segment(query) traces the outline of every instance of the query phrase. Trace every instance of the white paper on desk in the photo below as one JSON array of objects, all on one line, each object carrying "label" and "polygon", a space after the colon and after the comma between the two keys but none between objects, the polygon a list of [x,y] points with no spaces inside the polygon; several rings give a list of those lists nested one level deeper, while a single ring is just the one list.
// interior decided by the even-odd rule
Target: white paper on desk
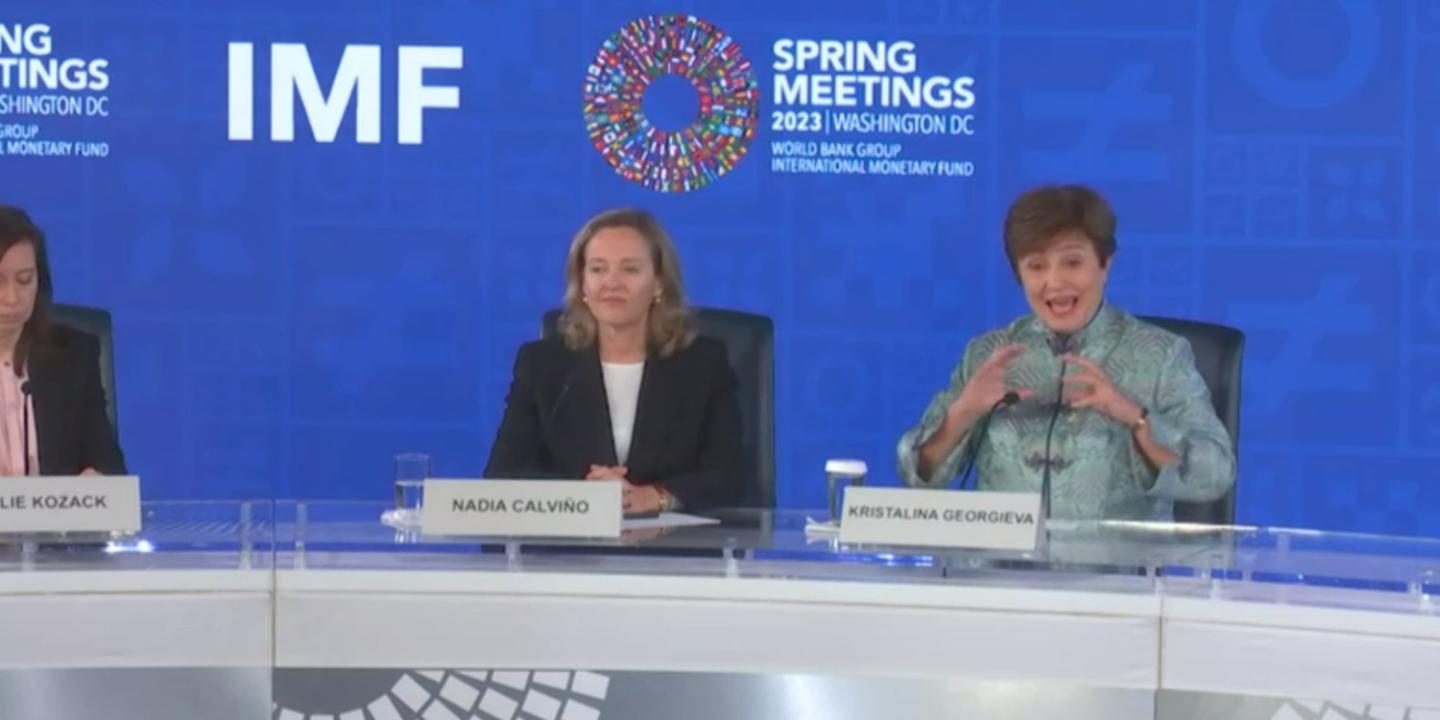
[{"label": "white paper on desk", "polygon": [[807,538],[833,538],[838,537],[840,530],[839,524],[834,521],[819,521],[807,516],[804,530]]},{"label": "white paper on desk", "polygon": [[646,518],[624,519],[622,526],[622,530],[653,529],[683,527],[718,524],[720,520],[681,513],[663,513],[653,518]]}]

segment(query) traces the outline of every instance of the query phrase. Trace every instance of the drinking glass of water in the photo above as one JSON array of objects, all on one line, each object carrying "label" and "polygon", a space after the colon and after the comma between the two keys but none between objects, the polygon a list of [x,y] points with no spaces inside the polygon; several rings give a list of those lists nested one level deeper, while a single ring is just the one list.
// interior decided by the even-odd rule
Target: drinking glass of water
[{"label": "drinking glass of water", "polygon": [[394,508],[386,513],[383,519],[387,524],[403,528],[414,528],[419,526],[421,509],[423,502],[423,482],[431,474],[431,458],[427,453],[407,452],[394,456]]},{"label": "drinking glass of water", "polygon": [[863,486],[868,469],[867,465],[863,460],[845,459],[831,459],[826,462],[828,519],[830,523],[838,526],[842,518],[845,489],[851,487]]}]

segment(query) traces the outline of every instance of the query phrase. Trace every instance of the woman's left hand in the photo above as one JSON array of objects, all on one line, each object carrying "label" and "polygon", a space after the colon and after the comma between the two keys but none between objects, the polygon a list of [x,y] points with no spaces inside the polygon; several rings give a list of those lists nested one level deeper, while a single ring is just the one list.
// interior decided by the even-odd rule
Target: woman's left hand
[{"label": "woman's left hand", "polygon": [[1092,408],[1113,420],[1124,425],[1133,427],[1144,415],[1143,408],[1118,389],[1099,365],[1088,359],[1075,354],[1066,354],[1061,357],[1065,363],[1077,367],[1078,371],[1065,376],[1064,402],[1071,409]]},{"label": "woman's left hand", "polygon": [[585,479],[588,480],[624,480],[628,472],[627,468],[623,466],[613,466],[591,465]]},{"label": "woman's left hand", "polygon": [[622,509],[625,515],[640,515],[654,513],[660,510],[662,506],[662,490],[656,485],[638,485],[626,480],[623,485],[622,496]]}]

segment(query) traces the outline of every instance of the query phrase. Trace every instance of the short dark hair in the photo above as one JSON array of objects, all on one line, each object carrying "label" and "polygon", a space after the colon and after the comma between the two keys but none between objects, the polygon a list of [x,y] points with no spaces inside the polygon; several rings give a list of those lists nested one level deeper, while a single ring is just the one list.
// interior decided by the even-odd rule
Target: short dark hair
[{"label": "short dark hair", "polygon": [[1010,206],[1004,224],[1004,243],[1007,257],[1017,277],[1020,259],[1034,252],[1042,251],[1060,234],[1076,230],[1090,240],[1103,268],[1116,252],[1116,218],[1113,210],[1106,200],[1092,188],[1083,185],[1067,184],[1041,186],[1023,193]]},{"label": "short dark hair", "polygon": [[23,209],[0,204],[0,258],[18,244],[31,243],[36,259],[36,271],[37,291],[33,312],[23,328],[12,359],[12,367],[18,376],[23,376],[26,362],[32,348],[46,346],[50,337],[49,308],[53,300],[53,288],[46,250],[44,234]]}]

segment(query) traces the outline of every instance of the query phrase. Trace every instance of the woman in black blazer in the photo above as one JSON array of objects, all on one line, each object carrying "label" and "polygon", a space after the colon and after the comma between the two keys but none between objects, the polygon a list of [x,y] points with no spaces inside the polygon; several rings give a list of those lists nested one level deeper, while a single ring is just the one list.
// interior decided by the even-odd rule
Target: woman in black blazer
[{"label": "woman in black blazer", "polygon": [[98,340],[92,336],[48,321],[53,292],[43,233],[21,209],[0,205],[0,364],[0,445],[0,475],[23,475],[125,474],[124,458],[106,411],[106,398],[100,381]]},{"label": "woman in black blazer", "polygon": [[666,231],[652,215],[638,209],[609,210],[589,221],[574,238],[567,258],[565,305],[559,321],[560,337],[527,343],[519,349],[505,411],[484,474],[490,478],[577,478],[624,481],[623,507],[630,515],[677,509],[701,510],[735,503],[741,495],[743,462],[736,382],[723,342],[696,335],[685,302],[678,258]]}]

